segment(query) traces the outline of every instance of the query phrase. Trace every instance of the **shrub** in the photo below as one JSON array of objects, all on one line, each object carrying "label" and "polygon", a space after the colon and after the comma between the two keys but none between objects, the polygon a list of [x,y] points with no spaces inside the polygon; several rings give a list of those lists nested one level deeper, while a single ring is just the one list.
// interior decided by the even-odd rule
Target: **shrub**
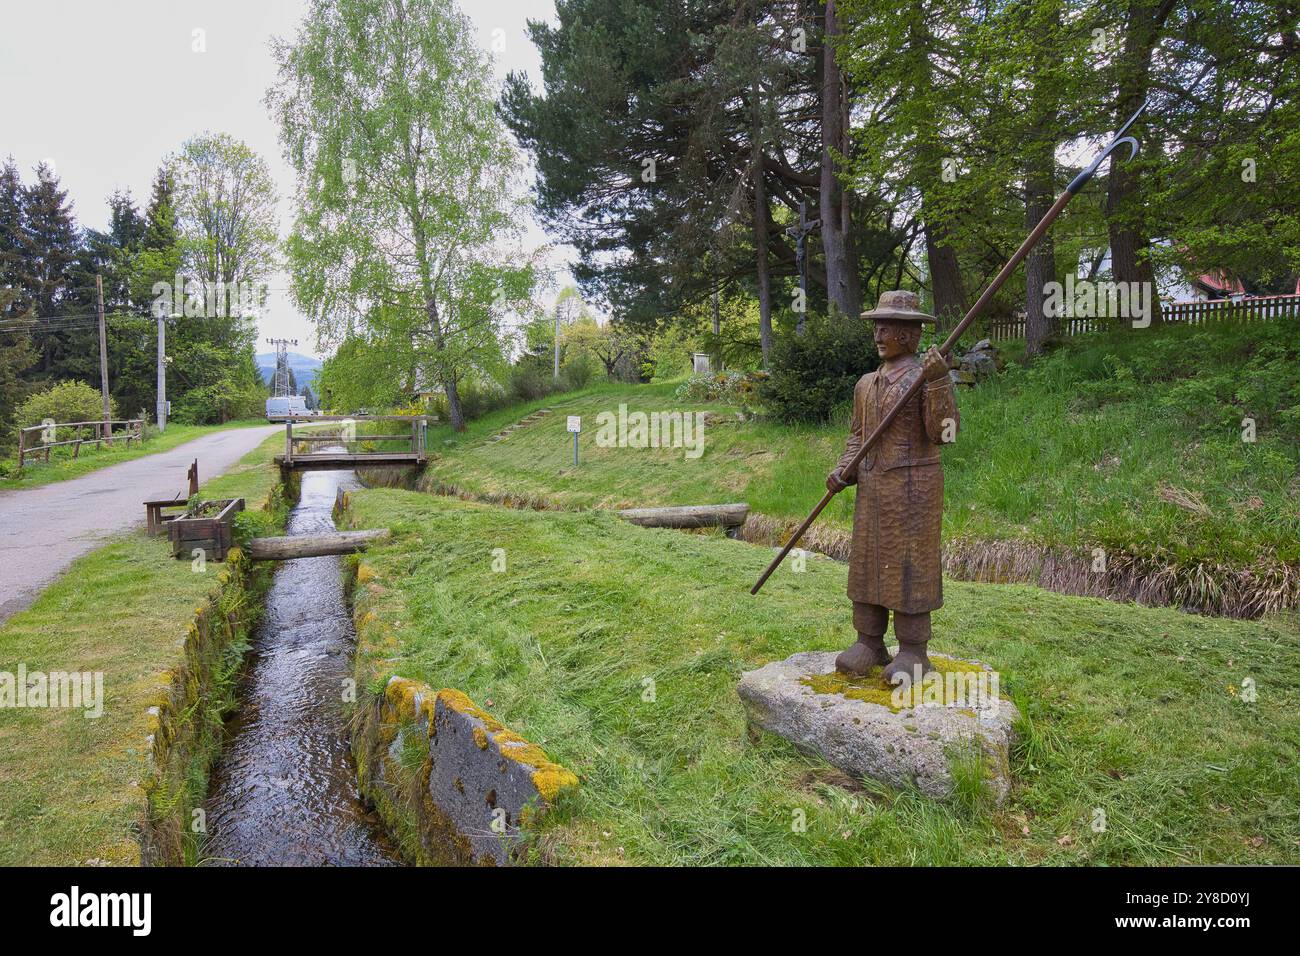
[{"label": "shrub", "polygon": [[744,372],[736,370],[725,370],[720,372],[692,376],[677,388],[676,395],[679,399],[699,401],[720,401],[743,407],[752,402],[769,376],[764,372]]},{"label": "shrub", "polygon": [[854,318],[809,316],[803,336],[788,333],[778,338],[773,349],[771,376],[760,385],[759,396],[772,416],[781,422],[825,422],[830,419],[836,408],[851,399],[854,386],[860,377],[878,366],[879,360],[874,344],[870,323]]},{"label": "shrub", "polygon": [[227,380],[218,383],[187,390],[180,399],[173,404],[172,420],[181,424],[218,424],[240,419],[262,417],[265,413],[266,391],[258,385],[239,386]]},{"label": "shrub", "polygon": [[[59,423],[70,422],[103,421],[102,395],[99,390],[83,382],[70,380],[59,382],[46,389],[31,396],[16,410],[17,426],[24,427],[39,425],[49,418]],[[70,429],[60,429],[57,440],[65,440],[70,437]],[[117,419],[116,403],[110,400],[110,416]]]},{"label": "shrub", "polygon": [[584,354],[566,363],[561,370],[562,385],[567,390],[573,390],[585,388],[595,376],[597,369],[597,363],[591,356]]},{"label": "shrub", "polygon": [[545,397],[559,390],[559,386],[555,383],[549,357],[525,354],[510,369],[508,390],[518,402],[526,402]]},{"label": "shrub", "polygon": [[[458,391],[461,401],[462,413],[466,421],[473,420],[508,404],[510,397],[507,392],[494,382],[480,382],[476,380],[466,380],[461,383]],[[445,395],[440,398],[445,406]]]}]

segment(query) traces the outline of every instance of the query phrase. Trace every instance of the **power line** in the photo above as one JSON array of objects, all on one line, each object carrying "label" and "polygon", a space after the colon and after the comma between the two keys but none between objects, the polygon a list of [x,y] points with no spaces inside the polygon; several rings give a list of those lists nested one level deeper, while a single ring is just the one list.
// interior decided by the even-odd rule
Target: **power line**
[{"label": "power line", "polygon": [[[0,319],[0,330],[26,328],[57,329],[70,322],[74,324],[83,321],[97,323],[97,313],[66,313],[60,315],[40,317],[22,317],[7,319]],[[109,321],[123,321],[156,320],[157,316],[150,312],[135,312],[119,309],[106,316]],[[241,318],[262,318],[260,315],[207,316],[203,315],[189,316],[168,314],[163,318],[170,318],[207,321],[227,320]]]}]

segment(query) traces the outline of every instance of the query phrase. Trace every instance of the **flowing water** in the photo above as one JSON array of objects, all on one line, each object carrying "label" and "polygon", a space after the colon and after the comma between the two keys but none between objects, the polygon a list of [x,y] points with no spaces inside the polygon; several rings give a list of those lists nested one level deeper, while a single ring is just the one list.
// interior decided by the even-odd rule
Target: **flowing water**
[{"label": "flowing water", "polygon": [[[344,681],[352,677],[351,659],[356,637],[343,591],[339,556],[284,560],[276,570],[261,624],[256,631],[236,713],[228,722],[224,751],[213,776],[205,813],[209,836],[202,853],[208,865],[401,865],[376,816],[364,807],[359,797],[343,707]],[[302,476],[300,501],[290,516],[288,535],[335,530],[331,513],[337,489],[358,487],[353,471],[308,472]]]}]

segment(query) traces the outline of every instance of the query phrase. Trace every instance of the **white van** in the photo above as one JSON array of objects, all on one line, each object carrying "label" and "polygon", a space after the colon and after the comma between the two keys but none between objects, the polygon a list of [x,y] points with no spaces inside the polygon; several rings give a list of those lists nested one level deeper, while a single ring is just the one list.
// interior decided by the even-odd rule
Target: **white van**
[{"label": "white van", "polygon": [[310,413],[302,396],[288,396],[284,397],[274,397],[266,399],[266,417],[269,422],[281,422],[294,418],[308,417]]}]

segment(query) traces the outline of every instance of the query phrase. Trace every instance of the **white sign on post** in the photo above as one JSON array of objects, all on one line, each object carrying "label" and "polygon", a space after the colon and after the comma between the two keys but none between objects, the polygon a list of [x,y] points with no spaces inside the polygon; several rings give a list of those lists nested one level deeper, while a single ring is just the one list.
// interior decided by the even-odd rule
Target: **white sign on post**
[{"label": "white sign on post", "polygon": [[567,431],[576,434],[581,432],[581,416],[567,416]]}]

